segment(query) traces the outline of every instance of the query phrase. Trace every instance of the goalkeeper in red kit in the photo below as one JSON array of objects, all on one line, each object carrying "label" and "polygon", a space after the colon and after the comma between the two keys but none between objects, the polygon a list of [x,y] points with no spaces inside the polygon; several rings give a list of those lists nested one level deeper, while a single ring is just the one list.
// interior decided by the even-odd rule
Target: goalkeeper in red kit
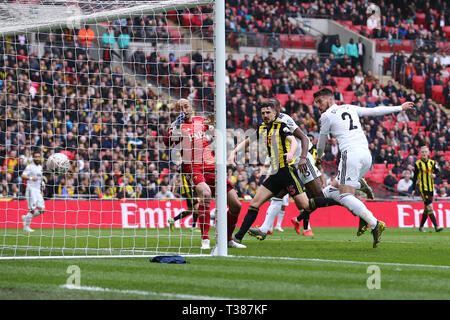
[{"label": "goalkeeper in red kit", "polygon": [[[179,114],[178,118],[171,125],[164,140],[165,144],[173,148],[176,144],[180,144],[182,162],[181,167],[182,172],[186,177],[190,185],[194,187],[200,201],[198,211],[198,223],[201,231],[202,241],[202,249],[210,249],[209,229],[210,225],[210,202],[215,191],[215,160],[214,151],[208,138],[214,131],[214,127],[210,124],[208,120],[202,117],[193,115],[193,109],[190,103],[187,99],[180,99],[175,104],[175,112]],[[241,208],[241,204],[231,182],[227,179],[227,202],[229,210],[227,211],[228,247],[235,248],[246,248],[246,246],[233,241],[232,235],[236,225]]]}]

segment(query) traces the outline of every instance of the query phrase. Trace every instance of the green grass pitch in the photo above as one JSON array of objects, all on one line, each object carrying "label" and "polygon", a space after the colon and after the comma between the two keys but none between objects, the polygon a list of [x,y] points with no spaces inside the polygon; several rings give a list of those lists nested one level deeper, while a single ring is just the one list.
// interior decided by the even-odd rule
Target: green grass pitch
[{"label": "green grass pitch", "polygon": [[[447,229],[440,233],[421,233],[416,229],[387,228],[384,233],[379,248],[372,249],[372,236],[368,233],[356,238],[356,230],[349,228],[314,228],[314,238],[297,235],[292,228],[286,228],[284,233],[276,232],[261,242],[247,235],[244,239],[247,249],[229,249],[229,257],[189,257],[180,252],[190,264],[162,264],[150,263],[147,257],[123,258],[88,258],[21,260],[0,260],[0,300],[39,299],[152,299],[156,300],[215,299],[274,300],[327,299],[395,299],[450,300],[450,233]],[[41,255],[55,254],[62,254],[58,251],[60,247],[72,248],[76,247],[87,248],[109,247],[124,248],[131,246],[138,248],[152,245],[157,241],[152,231],[92,230],[75,232],[66,229],[67,238],[62,231],[38,230],[29,237],[19,230],[9,230],[0,235],[1,255],[32,253],[31,248],[38,245],[42,248]],[[189,246],[190,242],[199,247],[200,237],[198,233],[191,238],[186,231],[177,230],[169,236],[169,230],[159,230],[159,246],[166,247]],[[67,270],[70,265],[78,266],[80,273],[80,288],[64,287],[71,275]],[[67,248],[63,254],[71,255],[76,251]],[[10,244],[19,244],[19,249],[12,251]],[[190,253],[200,253],[199,249],[191,249]],[[369,286],[379,283],[379,289]],[[126,250],[112,252],[126,254]],[[370,272],[374,268],[380,271],[376,273]],[[379,282],[372,279],[378,275]]]}]

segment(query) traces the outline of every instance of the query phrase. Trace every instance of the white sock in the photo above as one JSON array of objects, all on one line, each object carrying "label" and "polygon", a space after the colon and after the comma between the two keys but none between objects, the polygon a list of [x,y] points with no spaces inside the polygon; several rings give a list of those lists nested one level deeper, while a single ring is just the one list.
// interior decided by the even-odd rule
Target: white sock
[{"label": "white sock", "polygon": [[328,198],[332,199],[338,202],[340,202],[340,194],[338,189],[330,185],[329,185],[322,190],[322,191],[325,197]]},{"label": "white sock", "polygon": [[285,211],[280,211],[277,216],[277,227],[280,228],[281,228],[281,225],[285,215]]},{"label": "white sock", "polygon": [[282,203],[282,199],[276,198],[272,198],[271,203],[267,211],[265,220],[262,226],[259,228],[262,232],[267,233],[273,226],[275,220],[278,214],[281,210]]},{"label": "white sock", "polygon": [[41,213],[42,212],[37,209],[34,209],[33,214],[32,212],[32,217],[35,217],[40,215]]},{"label": "white sock", "polygon": [[26,215],[25,214],[24,223],[27,227],[28,226],[31,224],[31,219],[32,221],[33,215],[31,211]]},{"label": "white sock", "polygon": [[346,194],[341,194],[340,199],[341,197],[340,203],[343,205],[355,215],[360,217],[370,225],[373,230],[376,226],[377,222],[377,220],[364,204],[363,202],[356,198],[353,194],[349,193],[344,193]]}]

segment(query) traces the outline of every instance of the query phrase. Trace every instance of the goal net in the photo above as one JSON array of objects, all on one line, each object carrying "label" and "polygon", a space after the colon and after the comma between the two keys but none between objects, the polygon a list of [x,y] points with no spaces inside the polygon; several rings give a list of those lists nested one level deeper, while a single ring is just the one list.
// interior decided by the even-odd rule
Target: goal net
[{"label": "goal net", "polygon": [[[215,96],[214,2],[210,0],[108,1],[24,1],[0,1],[0,160],[1,170],[0,193],[0,257],[89,256],[179,254],[210,254],[211,250],[202,249],[198,221],[194,227],[197,194],[189,194],[185,187],[193,188],[181,173],[179,145],[165,145],[164,140],[171,124],[179,115],[174,104],[183,97],[193,105],[195,115],[208,119],[214,126]],[[27,169],[34,161],[36,151],[40,153],[43,170],[41,189],[44,204],[35,201],[37,194],[27,191],[38,175]],[[65,153],[72,164],[67,174],[58,176],[48,170],[45,161],[54,153]],[[215,241],[214,219],[210,219],[211,248]],[[216,137],[213,133],[208,139],[212,143]],[[210,208],[214,217],[214,200]],[[30,179],[23,177],[25,170]]]}]

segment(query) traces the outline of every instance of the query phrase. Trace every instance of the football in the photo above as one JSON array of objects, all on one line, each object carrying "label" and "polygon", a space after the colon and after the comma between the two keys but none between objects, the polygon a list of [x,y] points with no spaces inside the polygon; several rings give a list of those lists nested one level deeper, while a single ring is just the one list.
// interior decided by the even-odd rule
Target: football
[{"label": "football", "polygon": [[62,153],[55,153],[49,157],[46,164],[49,171],[53,172],[57,175],[63,175],[67,173],[70,167],[70,161],[66,155]]}]

